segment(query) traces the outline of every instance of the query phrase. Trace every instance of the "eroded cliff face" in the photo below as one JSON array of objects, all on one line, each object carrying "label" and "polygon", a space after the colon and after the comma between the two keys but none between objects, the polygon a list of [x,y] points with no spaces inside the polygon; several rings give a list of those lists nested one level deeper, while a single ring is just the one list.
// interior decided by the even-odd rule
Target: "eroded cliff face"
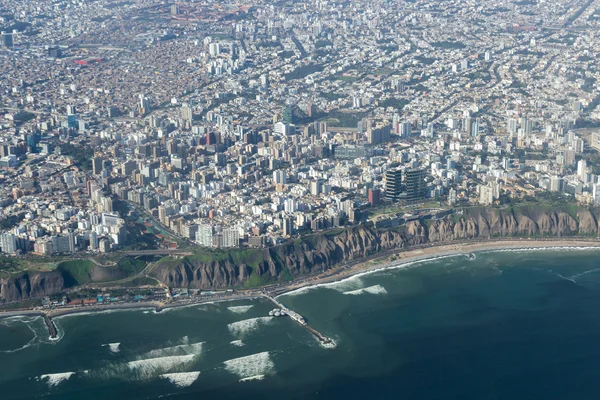
[{"label": "eroded cliff face", "polygon": [[600,230],[597,215],[591,210],[581,209],[574,215],[561,211],[545,211],[530,207],[523,210],[510,210],[480,209],[470,210],[463,215],[451,215],[440,220],[428,221],[412,221],[401,227],[389,230],[379,230],[366,226],[361,226],[345,230],[336,234],[318,234],[265,250],[261,256],[262,261],[253,266],[243,264],[237,265],[230,259],[208,263],[200,263],[184,260],[173,267],[159,267],[152,273],[155,277],[172,286],[179,287],[206,288],[222,288],[243,285],[252,274],[260,276],[263,281],[282,279],[290,276],[302,276],[323,271],[338,263],[351,262],[387,250],[400,249],[416,245],[450,242],[459,240],[522,237],[541,238],[545,237],[596,236]]},{"label": "eroded cliff face", "polygon": [[[575,212],[551,211],[528,207],[520,210],[470,209],[463,215],[451,215],[439,220],[422,221],[416,220],[394,229],[378,229],[365,225],[334,232],[326,232],[308,236],[282,245],[260,250],[245,250],[236,254],[232,251],[224,257],[206,262],[201,258],[187,257],[157,266],[150,274],[172,287],[208,288],[227,288],[286,279],[318,273],[340,263],[355,261],[387,250],[407,248],[411,246],[477,239],[531,237],[535,238],[576,236],[597,237],[600,229],[599,220],[600,210],[579,209]],[[0,301],[12,301],[58,293],[70,285],[60,272],[35,272],[0,281]]]},{"label": "eroded cliff face", "polygon": [[22,275],[0,280],[0,302],[26,300],[26,299],[35,298],[46,296],[63,291],[66,286],[65,281],[61,273],[57,271],[51,272],[34,272],[26,273]]}]

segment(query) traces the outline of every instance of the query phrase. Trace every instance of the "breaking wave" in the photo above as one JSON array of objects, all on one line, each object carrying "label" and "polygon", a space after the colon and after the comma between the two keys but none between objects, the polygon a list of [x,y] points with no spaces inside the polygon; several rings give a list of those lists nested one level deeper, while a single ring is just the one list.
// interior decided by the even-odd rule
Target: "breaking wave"
[{"label": "breaking wave", "polygon": [[122,343],[110,343],[109,344],[105,344],[101,345],[104,347],[108,347],[110,352],[112,353],[116,353],[120,352],[120,344]]},{"label": "breaking wave", "polygon": [[144,354],[143,354],[142,358],[148,359],[165,357],[172,356],[195,355],[199,355],[202,351],[203,346],[205,342],[190,343],[186,343],[179,345],[168,347],[152,350]]},{"label": "breaking wave", "polygon": [[47,383],[49,387],[54,387],[65,381],[69,380],[75,373],[76,372],[63,372],[65,373],[45,374],[40,376],[39,379],[46,382]]},{"label": "breaking wave", "polygon": [[365,288],[363,288],[356,290],[344,292],[343,294],[348,295],[359,295],[364,293],[375,294],[373,295],[383,294],[387,294],[387,292],[385,288],[380,285],[375,285]]},{"label": "breaking wave", "polygon": [[126,364],[129,369],[137,373],[140,378],[148,378],[156,376],[175,369],[182,368],[193,361],[195,355],[191,354],[190,355],[161,357],[138,360],[129,362]]},{"label": "breaking wave", "polygon": [[343,285],[353,285],[357,287],[359,281],[361,286],[362,283],[361,277],[382,272],[383,271],[402,269],[418,266],[419,264],[436,261],[453,257],[464,256],[463,252],[458,254],[451,254],[431,257],[427,257],[410,261],[400,260],[388,265],[378,268],[358,273],[341,279],[337,281],[324,283],[302,287],[289,292],[283,293],[275,297],[276,298],[284,296],[292,296],[306,293],[307,291],[319,288],[330,288],[342,292],[347,291],[348,287]]},{"label": "breaking wave", "polygon": [[265,375],[255,375],[257,376],[253,376],[245,378],[240,379],[239,382],[246,382],[250,381],[263,380],[265,377]]},{"label": "breaking wave", "polygon": [[261,325],[265,325],[271,322],[271,320],[274,318],[269,316],[267,317],[260,317],[239,321],[232,323],[228,324],[228,328],[231,333],[236,336],[243,336],[258,329]]},{"label": "breaking wave", "polygon": [[198,378],[200,374],[200,371],[196,371],[192,372],[188,372],[176,373],[163,374],[159,376],[162,378],[168,379],[171,383],[177,387],[182,388],[191,386]]},{"label": "breaking wave", "polygon": [[224,362],[226,370],[238,376],[243,379],[264,375],[272,372],[274,368],[274,364],[270,357],[269,351],[229,360]]},{"label": "breaking wave", "polygon": [[245,305],[241,306],[234,306],[228,307],[228,310],[234,313],[239,314],[244,313],[250,310],[253,306],[254,305]]},{"label": "breaking wave", "polygon": [[311,290],[319,288],[331,289],[339,292],[343,292],[350,289],[354,289],[362,287],[363,283],[360,278],[359,274],[341,280],[332,282],[316,284],[317,285],[306,286],[283,294],[280,296],[291,296],[303,294]]}]

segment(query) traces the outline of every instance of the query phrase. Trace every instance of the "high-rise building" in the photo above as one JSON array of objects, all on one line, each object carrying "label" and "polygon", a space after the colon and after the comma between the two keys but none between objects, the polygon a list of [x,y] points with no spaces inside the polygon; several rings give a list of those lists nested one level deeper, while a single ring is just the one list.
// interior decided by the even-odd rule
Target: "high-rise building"
[{"label": "high-rise building", "polygon": [[283,222],[282,227],[284,236],[291,236],[293,232],[293,219],[289,217],[285,217],[287,218],[284,218],[282,222]]},{"label": "high-rise building", "polygon": [[139,105],[141,113],[147,113],[150,109],[150,102],[148,98],[143,94],[140,94],[139,97],[140,102]]},{"label": "high-rise building", "polygon": [[193,112],[192,108],[189,104],[185,103],[183,103],[181,109],[181,116],[183,120],[191,122],[193,119]]},{"label": "high-rise building", "polygon": [[93,158],[92,159],[92,171],[94,175],[98,175],[102,173],[103,167],[103,161],[101,158],[95,157]]},{"label": "high-rise building", "polygon": [[412,124],[408,122],[404,122],[399,124],[399,133],[401,137],[406,137],[410,136],[412,132]]},{"label": "high-rise building", "polygon": [[284,170],[278,170],[273,172],[273,184],[277,185],[278,184],[286,184],[286,174]]},{"label": "high-rise building", "polygon": [[392,202],[397,201],[402,191],[402,171],[398,169],[394,170],[390,170],[386,171],[385,176],[385,200]]},{"label": "high-rise building", "polygon": [[215,57],[219,55],[220,53],[220,44],[218,43],[212,43],[210,44],[209,45],[209,54],[213,57]]},{"label": "high-rise building", "polygon": [[368,200],[371,206],[376,206],[380,201],[380,190],[378,189],[369,189],[368,192]]},{"label": "high-rise building", "polygon": [[225,247],[238,247],[240,238],[239,237],[239,230],[235,227],[231,227],[233,228],[227,228],[223,229],[222,233],[223,237],[223,241],[222,246]]},{"label": "high-rise building", "polygon": [[452,206],[453,205],[456,203],[457,199],[457,192],[454,188],[450,188],[448,195],[448,205]]},{"label": "high-rise building", "polygon": [[0,234],[0,250],[4,253],[11,254],[16,252],[17,248],[17,242],[16,237],[14,234],[10,233],[3,233],[5,234]]},{"label": "high-rise building", "polygon": [[14,44],[13,41],[13,34],[11,33],[6,32],[2,32],[1,35],[2,40],[2,44],[3,46],[8,48],[12,48]]},{"label": "high-rise building", "polygon": [[196,233],[196,241],[199,245],[207,247],[212,247],[213,226],[209,225],[199,225],[197,230]]},{"label": "high-rise building", "polygon": [[587,165],[586,160],[583,160],[583,159],[578,161],[577,166],[577,174],[579,178],[582,182],[586,183],[587,169]]},{"label": "high-rise building", "polygon": [[172,4],[170,8],[171,14],[171,15],[175,16],[180,14],[180,9],[178,4]]},{"label": "high-rise building", "polygon": [[292,124],[294,123],[294,119],[293,112],[292,108],[288,106],[285,106],[282,113],[282,122],[285,124]]},{"label": "high-rise building", "polygon": [[507,131],[509,134],[513,134],[517,133],[518,126],[518,122],[517,119],[513,118],[509,118],[507,121]]},{"label": "high-rise building", "polygon": [[425,196],[425,191],[426,187],[425,182],[425,169],[418,169],[409,169],[405,171],[405,182],[406,194],[407,200],[414,200],[423,199]]}]

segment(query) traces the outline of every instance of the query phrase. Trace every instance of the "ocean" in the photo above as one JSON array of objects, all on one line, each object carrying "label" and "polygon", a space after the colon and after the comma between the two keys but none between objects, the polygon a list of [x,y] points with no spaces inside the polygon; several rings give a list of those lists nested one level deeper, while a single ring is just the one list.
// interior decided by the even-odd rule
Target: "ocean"
[{"label": "ocean", "polygon": [[594,399],[600,391],[600,249],[576,249],[479,252],[473,261],[464,256],[449,256],[382,270],[280,296],[277,300],[303,315],[313,327],[336,341],[336,347],[324,347],[306,330],[288,318],[267,316],[273,304],[257,299],[190,306],[156,313],[152,310],[107,311],[101,313],[64,316],[55,319],[60,339],[51,342],[41,317],[16,317],[0,320],[0,399],[221,399],[492,399]]}]

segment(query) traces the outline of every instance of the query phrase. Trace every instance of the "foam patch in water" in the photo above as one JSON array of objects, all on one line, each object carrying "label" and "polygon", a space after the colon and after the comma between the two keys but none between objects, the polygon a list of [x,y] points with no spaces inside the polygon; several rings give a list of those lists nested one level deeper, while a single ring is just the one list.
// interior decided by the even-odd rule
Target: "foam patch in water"
[{"label": "foam patch in water", "polygon": [[195,355],[185,355],[183,356],[173,356],[154,358],[132,361],[127,363],[127,367],[131,370],[139,374],[140,377],[147,378],[155,376],[177,368],[181,368],[193,361]]},{"label": "foam patch in water", "polygon": [[254,305],[245,305],[241,306],[234,306],[228,307],[228,310],[234,313],[239,314],[244,313],[250,310],[253,306]]},{"label": "foam patch in water", "polygon": [[257,376],[253,376],[245,378],[240,379],[239,382],[245,382],[252,381],[263,380],[265,377],[265,375],[255,375]]},{"label": "foam patch in water", "polygon": [[226,370],[238,376],[243,379],[246,378],[255,377],[259,375],[264,375],[273,371],[274,365],[273,361],[271,359],[268,351],[225,361],[224,363]]},{"label": "foam patch in water", "polygon": [[49,387],[54,387],[65,381],[69,380],[75,373],[76,372],[66,372],[64,373],[46,374],[39,376],[40,380],[45,381],[46,381]]},{"label": "foam patch in water", "polygon": [[197,355],[201,353],[203,346],[205,342],[189,343],[184,339],[184,344],[163,348],[152,350],[146,353],[141,357],[146,358],[157,358],[171,356],[193,355]]},{"label": "foam patch in water", "polygon": [[162,374],[161,377],[162,378],[168,379],[171,383],[177,387],[182,388],[191,386],[198,378],[200,374],[199,370],[192,372],[172,373],[166,374]]},{"label": "foam patch in water", "polygon": [[387,294],[387,292],[385,288],[380,285],[375,285],[369,287],[351,291],[344,292],[343,294],[348,295],[359,295],[364,293],[375,294],[373,295],[383,294]]},{"label": "foam patch in water", "polygon": [[258,329],[261,325],[265,325],[271,322],[271,320],[274,318],[269,316],[270,317],[260,317],[239,321],[229,324],[228,323],[228,328],[231,333],[236,336],[243,336]]},{"label": "foam patch in water", "polygon": [[105,344],[101,345],[104,347],[108,347],[110,352],[112,353],[116,353],[120,352],[120,344],[122,343],[110,343],[109,344]]}]

